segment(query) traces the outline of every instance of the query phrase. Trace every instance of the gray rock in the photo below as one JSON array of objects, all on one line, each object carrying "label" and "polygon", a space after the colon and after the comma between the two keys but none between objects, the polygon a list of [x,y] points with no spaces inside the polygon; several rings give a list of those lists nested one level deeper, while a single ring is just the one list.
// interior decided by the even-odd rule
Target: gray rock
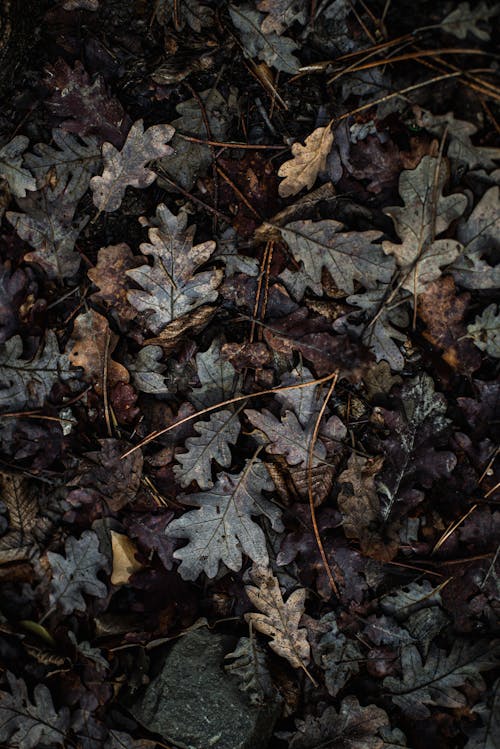
[{"label": "gray rock", "polygon": [[266,749],[281,708],[271,700],[263,706],[252,705],[245,694],[239,689],[237,681],[224,671],[224,657],[234,646],[234,637],[210,633],[206,628],[188,633],[175,642],[168,653],[157,677],[150,683],[141,697],[128,708],[136,720],[149,730],[158,734],[181,749]]}]

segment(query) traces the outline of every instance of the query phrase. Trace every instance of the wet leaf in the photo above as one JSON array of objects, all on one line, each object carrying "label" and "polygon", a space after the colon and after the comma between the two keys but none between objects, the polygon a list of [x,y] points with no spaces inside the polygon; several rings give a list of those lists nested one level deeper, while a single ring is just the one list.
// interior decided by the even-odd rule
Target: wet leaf
[{"label": "wet leaf", "polygon": [[80,314],[75,320],[68,350],[68,357],[73,366],[83,368],[83,378],[94,385],[97,393],[102,393],[104,386],[112,386],[120,382],[128,382],[129,374],[125,367],[112,359],[111,356],[116,346],[119,337],[111,331],[107,319],[92,309],[87,312]]},{"label": "wet leaf", "polygon": [[491,356],[496,358],[500,358],[500,315],[496,304],[491,304],[483,311],[482,315],[476,317],[475,322],[467,326],[468,333],[477,347]]},{"label": "wet leaf", "polygon": [[78,376],[78,373],[70,369],[70,361],[66,354],[60,354],[57,339],[53,331],[48,331],[45,343],[41,345],[30,360],[23,357],[23,344],[20,336],[14,336],[0,346],[0,408],[12,411],[28,408],[37,408],[43,405],[49,396],[54,385],[60,381],[67,381]]},{"label": "wet leaf", "polygon": [[326,267],[338,289],[351,293],[354,291],[354,282],[359,281],[367,288],[374,287],[377,281],[389,282],[394,270],[394,261],[383,254],[381,246],[374,243],[382,236],[378,231],[356,232],[342,232],[343,225],[333,220],[327,220],[315,222],[307,220],[290,223],[280,231],[297,261],[302,263],[308,279],[307,285],[319,296],[323,293],[321,271]]}]

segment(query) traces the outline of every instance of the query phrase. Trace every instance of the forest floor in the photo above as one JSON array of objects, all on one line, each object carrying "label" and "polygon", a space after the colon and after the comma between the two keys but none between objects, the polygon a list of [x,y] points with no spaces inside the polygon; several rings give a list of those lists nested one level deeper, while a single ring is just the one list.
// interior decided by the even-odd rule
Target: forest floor
[{"label": "forest floor", "polygon": [[490,749],[500,746],[500,535],[498,442],[500,411],[500,264],[500,117],[498,3],[388,0],[253,0],[231,3],[212,0],[62,0],[47,2],[26,58],[0,112],[0,746],[12,749],[321,749]]}]

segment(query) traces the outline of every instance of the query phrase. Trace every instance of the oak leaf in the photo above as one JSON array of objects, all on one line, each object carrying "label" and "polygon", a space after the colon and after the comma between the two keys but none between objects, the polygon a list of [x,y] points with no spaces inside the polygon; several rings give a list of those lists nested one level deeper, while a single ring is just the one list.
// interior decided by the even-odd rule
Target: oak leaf
[{"label": "oak leaf", "polygon": [[283,529],[280,510],[262,495],[263,490],[271,491],[274,486],[263,463],[255,459],[247,461],[242,471],[238,474],[219,473],[214,489],[182,497],[182,504],[192,505],[198,508],[183,515],[170,523],[166,530],[168,537],[187,538],[188,544],[174,552],[174,558],[181,560],[179,572],[184,579],[195,580],[202,571],[210,578],[216,575],[221,561],[232,571],[238,571],[242,564],[242,553],[246,554],[257,564],[266,565],[269,559],[264,532],[252,517],[264,514],[277,532]]},{"label": "oak leaf", "polygon": [[441,21],[440,26],[444,31],[451,34],[460,39],[465,39],[468,33],[472,34],[482,41],[490,40],[490,34],[488,30],[481,28],[478,24],[487,22],[491,16],[497,15],[500,11],[500,7],[497,3],[492,6],[490,6],[483,0],[471,8],[470,3],[466,1],[462,2]]},{"label": "oak leaf", "polygon": [[111,355],[118,341],[118,336],[111,331],[107,319],[92,309],[87,312],[81,314],[75,319],[68,354],[70,362],[75,366],[83,369],[83,376],[85,380],[94,384],[96,392],[101,393],[105,385],[112,386],[120,382],[129,382],[129,373],[125,367],[112,359]]},{"label": "oak leaf", "polygon": [[127,295],[129,288],[127,281],[126,271],[138,266],[142,259],[134,255],[127,244],[123,242],[116,245],[110,245],[99,250],[96,266],[86,271],[89,278],[99,289],[90,296],[91,300],[104,306],[106,310],[115,315],[122,324],[132,320],[138,313],[128,301]]},{"label": "oak leaf", "polygon": [[332,220],[316,221],[306,220],[292,222],[279,230],[297,261],[301,261],[308,280],[307,284],[318,296],[323,293],[321,270],[326,267],[338,289],[352,293],[355,281],[359,281],[367,288],[373,287],[377,281],[389,282],[394,270],[394,260],[383,254],[381,246],[374,243],[382,236],[380,232],[371,230],[364,232],[344,232],[342,223]]},{"label": "oak leaf", "polygon": [[95,532],[86,529],[78,540],[72,535],[66,539],[65,548],[65,556],[52,552],[47,552],[47,557],[53,573],[51,584],[50,602],[52,606],[59,606],[62,612],[67,615],[77,611],[85,611],[86,605],[82,593],[101,598],[107,596],[107,586],[96,577],[98,571],[107,565],[107,559],[99,550],[99,541]]},{"label": "oak leaf", "polygon": [[331,126],[316,128],[305,140],[305,145],[294,143],[291,149],[293,158],[282,164],[277,175],[284,178],[279,187],[279,194],[283,197],[289,197],[295,195],[305,187],[311,189],[317,178],[319,172],[324,170],[326,166],[326,161],[333,144],[334,137]]},{"label": "oak leaf", "polygon": [[190,313],[202,305],[215,300],[218,295],[217,289],[222,280],[223,270],[213,270],[197,272],[199,267],[209,260],[215,249],[215,242],[207,241],[197,245],[192,245],[196,226],[187,227],[187,214],[182,210],[177,216],[171,213],[165,205],[160,204],[157,209],[157,215],[161,225],[149,228],[150,243],[143,243],[140,247],[142,253],[153,257],[153,266],[145,265],[126,271],[127,276],[137,283],[144,291],[132,290],[128,292],[128,300],[138,310],[146,313],[147,325],[154,333],[158,334],[185,314]]},{"label": "oak leaf", "polygon": [[45,685],[40,683],[35,686],[32,701],[29,696],[27,687],[23,679],[17,679],[9,670],[6,674],[10,692],[0,692],[0,740],[9,746],[19,749],[37,749],[41,746],[53,746],[60,747],[65,746],[69,728],[70,716],[68,707],[62,707],[59,711],[55,709],[50,691]]},{"label": "oak leaf", "polygon": [[221,466],[228,469],[232,458],[229,444],[235,444],[239,434],[241,426],[237,415],[231,411],[224,409],[211,414],[209,421],[198,421],[194,424],[194,428],[199,434],[194,437],[189,437],[185,443],[186,452],[176,454],[176,460],[180,465],[174,467],[174,473],[182,487],[187,487],[192,481],[196,481],[201,490],[213,487],[212,474],[212,461],[216,461]]},{"label": "oak leaf", "polygon": [[49,518],[41,518],[39,512],[38,494],[39,490],[35,483],[30,481],[23,476],[0,471],[0,498],[8,511],[9,527],[8,532],[0,537],[0,563],[2,564],[29,558],[31,550],[37,539],[44,535],[50,526]]},{"label": "oak leaf", "polygon": [[229,11],[232,22],[239,32],[246,56],[250,58],[256,57],[264,61],[267,65],[275,67],[277,70],[292,74],[297,73],[299,66],[299,62],[293,54],[298,45],[291,39],[274,33],[264,33],[260,27],[261,15],[251,7],[244,4],[239,6],[229,5]]},{"label": "oak leaf", "polygon": [[257,6],[260,11],[268,14],[261,24],[261,29],[264,34],[268,34],[273,32],[280,34],[295,22],[301,24],[305,24],[307,19],[307,13],[302,0],[258,0]]},{"label": "oak leaf", "polygon": [[27,191],[32,191],[36,190],[36,181],[31,172],[23,166],[23,159],[22,155],[28,146],[29,140],[26,136],[18,135],[13,138],[10,142],[0,148],[0,176],[7,180],[10,192],[17,197],[25,197]]},{"label": "oak leaf", "polygon": [[477,316],[474,323],[467,326],[467,330],[470,337],[478,348],[493,357],[499,359],[500,357],[500,315],[497,305],[493,303],[486,308],[480,316]]},{"label": "oak leaf", "polygon": [[467,699],[464,693],[456,688],[467,684],[481,690],[485,687],[480,672],[497,667],[500,650],[498,642],[488,643],[484,641],[470,643],[461,639],[455,639],[449,654],[432,643],[428,656],[424,662],[415,644],[404,646],[401,657],[402,678],[390,677],[384,679],[383,685],[391,697],[392,701],[402,709],[406,715],[418,720],[426,719],[432,714],[426,705],[438,705],[450,708],[459,708],[467,704]]},{"label": "oak leaf", "polygon": [[103,144],[102,151],[104,166],[102,175],[92,177],[90,184],[93,194],[94,205],[101,211],[112,212],[119,208],[127,187],[145,188],[152,184],[156,178],[156,173],[145,166],[151,161],[171,153],[173,149],[165,143],[170,140],[174,133],[174,128],[168,124],[151,126],[144,132],[143,120],[137,120],[130,129],[123,147],[120,151],[109,142]]},{"label": "oak leaf", "polygon": [[290,664],[296,668],[306,667],[310,659],[310,647],[307,637],[307,630],[300,627],[300,620],[304,612],[306,592],[303,588],[293,591],[285,602],[282,595],[278,581],[267,567],[254,565],[252,569],[251,576],[255,586],[245,586],[246,593],[254,607],[262,613],[250,613],[245,615],[245,619],[258,631],[272,638],[269,646],[279,655],[288,660]]},{"label": "oak leaf", "polygon": [[442,193],[449,171],[446,161],[432,156],[424,156],[416,169],[402,171],[399,182],[399,191],[405,207],[392,207],[385,209],[385,213],[392,217],[397,232],[401,240],[401,245],[385,240],[383,244],[384,252],[395,256],[399,267],[402,287],[414,295],[423,292],[427,284],[440,276],[442,272],[441,267],[451,264],[458,256],[462,249],[462,245],[454,239],[435,239],[438,235],[444,232],[454,220],[458,219],[464,211],[467,203],[466,195],[454,194],[445,197]]}]

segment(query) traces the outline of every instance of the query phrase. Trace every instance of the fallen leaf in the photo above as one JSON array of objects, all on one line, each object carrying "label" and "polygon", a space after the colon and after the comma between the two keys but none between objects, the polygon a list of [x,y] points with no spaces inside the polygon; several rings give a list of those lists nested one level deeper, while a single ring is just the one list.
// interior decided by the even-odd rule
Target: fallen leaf
[{"label": "fallen leaf", "polygon": [[0,176],[6,179],[8,183],[10,192],[17,197],[25,197],[27,191],[32,191],[37,190],[36,181],[31,172],[22,165],[23,160],[22,156],[28,145],[29,140],[26,136],[18,135],[13,138],[10,142],[0,148]]},{"label": "fallen leaf", "polygon": [[295,195],[305,187],[311,189],[317,178],[319,172],[326,168],[326,161],[333,144],[334,136],[330,126],[316,128],[305,140],[305,145],[294,143],[291,149],[293,158],[282,164],[277,175],[284,178],[279,187],[279,194],[283,197],[289,197]]},{"label": "fallen leaf", "polygon": [[160,204],[156,210],[161,226],[149,228],[150,243],[143,243],[140,247],[143,254],[154,256],[154,266],[143,265],[138,268],[126,271],[126,275],[138,284],[144,291],[132,290],[128,292],[128,300],[138,310],[146,313],[147,325],[156,334],[163,333],[164,329],[184,315],[190,313],[203,304],[214,301],[218,295],[217,289],[222,280],[223,272],[219,270],[197,272],[199,267],[209,260],[215,249],[215,242],[209,241],[196,245],[192,244],[196,226],[187,227],[187,214],[182,210],[177,216],[171,213],[165,205]]},{"label": "fallen leaf", "polygon": [[131,575],[143,569],[144,565],[137,561],[136,557],[137,547],[126,535],[110,530],[112,550],[112,572],[110,580],[111,584],[116,586],[125,585],[129,583]]},{"label": "fallen leaf", "polygon": [[233,23],[240,33],[245,55],[250,58],[256,57],[277,70],[292,74],[297,73],[300,63],[292,53],[298,46],[292,39],[273,33],[263,33],[260,27],[260,14],[248,5],[229,5],[229,12]]},{"label": "fallen leaf", "polygon": [[134,256],[127,243],[120,243],[116,245],[110,245],[99,250],[96,266],[88,270],[87,274],[91,281],[100,289],[91,295],[91,300],[104,306],[106,310],[116,314],[120,322],[125,323],[131,320],[136,316],[137,312],[128,301],[127,295],[129,288],[126,272],[140,264],[142,258]]},{"label": "fallen leaf", "polygon": [[130,186],[143,189],[153,183],[157,177],[156,172],[146,168],[146,164],[153,160],[172,153],[173,149],[165,143],[170,140],[174,133],[174,128],[168,124],[151,126],[144,132],[143,120],[137,120],[130,129],[123,147],[120,151],[111,143],[104,143],[102,147],[102,154],[104,162],[103,175],[91,177],[90,184],[93,194],[94,205],[101,211],[111,212],[116,210],[120,207],[126,188]]},{"label": "fallen leaf", "polygon": [[477,347],[491,356],[495,358],[500,358],[500,315],[497,305],[493,303],[486,308],[480,316],[476,316],[474,323],[467,326],[469,336]]},{"label": "fallen leaf", "polygon": [[460,39],[465,39],[469,32],[481,40],[490,40],[490,33],[478,25],[480,22],[485,23],[493,16],[497,15],[500,11],[500,6],[496,4],[491,7],[483,0],[477,5],[473,9],[468,1],[462,2],[441,21],[440,26],[444,31],[451,34]]},{"label": "fallen leaf", "polygon": [[399,181],[399,191],[405,207],[388,207],[385,211],[393,220],[402,244],[383,241],[384,253],[394,255],[400,268],[401,286],[413,294],[418,294],[424,291],[427,284],[440,276],[442,266],[450,265],[460,254],[462,247],[460,243],[451,239],[436,239],[436,237],[447,229],[451,222],[459,218],[464,211],[467,203],[466,195],[454,194],[445,197],[441,194],[448,177],[448,169],[446,160],[425,155],[416,169],[403,171]]},{"label": "fallen leaf", "polygon": [[85,380],[93,384],[97,393],[102,393],[104,384],[111,388],[119,382],[129,382],[129,373],[125,367],[112,359],[111,356],[118,341],[118,336],[111,331],[107,319],[92,309],[87,312],[81,314],[75,319],[69,345],[68,357],[73,366],[82,368]]},{"label": "fallen leaf", "polygon": [[288,660],[290,664],[296,668],[306,667],[310,660],[310,647],[307,637],[307,630],[300,627],[300,620],[304,612],[306,589],[298,589],[291,593],[285,603],[282,595],[278,581],[267,567],[253,565],[251,575],[254,586],[245,586],[246,593],[251,602],[261,613],[250,613],[245,615],[245,619],[258,631],[272,638],[269,646],[279,655]]}]

